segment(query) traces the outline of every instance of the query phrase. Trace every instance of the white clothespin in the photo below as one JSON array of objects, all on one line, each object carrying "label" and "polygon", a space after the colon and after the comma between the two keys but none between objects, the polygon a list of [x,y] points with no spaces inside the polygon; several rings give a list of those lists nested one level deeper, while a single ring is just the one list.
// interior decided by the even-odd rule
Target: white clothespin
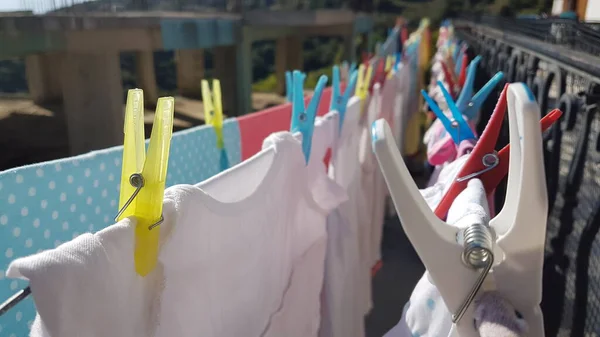
[{"label": "white clothespin", "polygon": [[511,148],[506,201],[500,213],[487,224],[469,224],[464,229],[447,224],[436,217],[419,192],[396,146],[389,126],[382,120],[375,121],[372,128],[373,147],[404,229],[439,291],[456,324],[453,329],[461,337],[479,337],[473,325],[473,301],[481,291],[496,290],[523,315],[529,326],[529,337],[544,337],[543,319],[540,307],[542,292],[542,271],[547,214],[547,197],[542,152],[542,139],[538,117],[541,112],[530,91],[523,83],[514,83],[508,87],[508,106]]}]

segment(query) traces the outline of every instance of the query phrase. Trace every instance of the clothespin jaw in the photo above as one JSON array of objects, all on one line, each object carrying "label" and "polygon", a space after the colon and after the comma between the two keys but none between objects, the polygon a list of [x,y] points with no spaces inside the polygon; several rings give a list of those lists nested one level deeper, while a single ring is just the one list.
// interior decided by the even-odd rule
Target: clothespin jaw
[{"label": "clothespin jaw", "polygon": [[[494,89],[504,78],[504,74],[500,71],[495,74],[470,100],[467,104],[465,108],[461,110],[466,117],[470,120],[474,120],[477,116],[483,104]],[[457,104],[460,110],[461,106],[462,105]]]},{"label": "clothespin jaw", "polygon": [[288,102],[292,102],[293,98],[293,93],[292,95],[293,89],[292,73],[290,71],[286,71],[285,73],[286,85],[286,98]]},{"label": "clothespin jaw", "polygon": [[143,103],[143,94],[140,89],[129,91],[127,101],[124,131],[125,135],[121,184],[120,207],[117,217],[118,221],[127,216],[132,216],[136,218],[134,259],[136,272],[143,277],[148,274],[155,268],[158,258],[158,246],[160,234],[160,225],[163,221],[162,208],[167,171],[170,142],[172,134],[174,109],[174,99],[170,97],[159,98],[157,106],[147,154],[145,155],[145,146],[143,130]]},{"label": "clothespin jaw", "polygon": [[450,120],[431,97],[423,89],[421,92],[426,101],[434,113],[444,126],[446,130],[451,136],[455,144],[459,145],[462,141],[476,138],[470,126],[464,119],[460,110],[456,106],[450,94],[446,89],[441,81],[438,81],[438,85],[444,96],[452,115],[452,120]]},{"label": "clothespin jaw", "polygon": [[224,149],[224,142],[222,129],[223,127],[223,121],[222,98],[220,81],[214,78],[213,83],[213,87],[212,94],[207,80],[202,80],[202,93],[205,115],[205,121],[207,125],[213,126],[217,137],[217,149]]},{"label": "clothespin jaw", "polygon": [[[468,244],[458,243],[457,237],[467,240],[466,230],[443,222],[433,214],[420,194],[395,144],[392,132],[384,120],[377,120],[372,129],[373,148],[405,231],[451,313],[462,313],[460,317],[453,315],[457,333],[462,337],[474,337],[479,336],[472,326],[474,312],[472,302],[479,295],[481,290],[496,290],[522,314],[529,327],[528,334],[532,336],[544,336],[543,321],[540,308],[542,285],[542,273],[547,211],[547,199],[544,173],[541,130],[537,120],[539,109],[532,96],[522,83],[510,84],[504,95],[508,100],[510,137],[512,150],[510,156],[508,189],[505,204],[501,212],[488,223],[475,224],[481,229],[487,228],[486,241],[480,247],[485,247],[487,256],[486,267],[475,269],[467,264]],[[467,216],[461,220],[469,228],[473,220],[486,222],[484,218],[478,219]],[[486,278],[491,279],[482,287]]]},{"label": "clothespin jaw", "polygon": [[352,92],[353,92],[357,82],[358,72],[355,70],[351,73],[343,95],[341,94],[340,71],[338,67],[334,65],[332,73],[333,77],[332,88],[332,94],[330,106],[330,110],[338,111],[339,115],[339,123],[340,131],[342,127],[347,107],[348,101]]},{"label": "clothespin jaw", "polygon": [[327,76],[323,75],[320,77],[315,88],[313,96],[307,108],[305,107],[304,102],[303,86],[306,75],[297,70],[293,72],[293,94],[292,109],[291,132],[300,132],[302,135],[302,146],[307,165],[309,160],[310,155],[315,118],[316,118],[318,105],[323,91],[327,83]]},{"label": "clothespin jaw", "polygon": [[[473,60],[468,67],[468,74],[466,80],[463,81],[463,85],[459,83],[462,89],[458,98],[456,104],[461,111],[465,111],[469,102],[473,96],[474,84],[478,66],[481,59],[481,57],[477,55]],[[467,59],[463,58],[463,64],[465,64]]]}]

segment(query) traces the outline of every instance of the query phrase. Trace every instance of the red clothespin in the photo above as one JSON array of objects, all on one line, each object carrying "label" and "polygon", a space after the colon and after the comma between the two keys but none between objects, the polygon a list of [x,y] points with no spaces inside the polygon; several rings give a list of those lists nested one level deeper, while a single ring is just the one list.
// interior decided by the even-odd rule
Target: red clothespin
[{"label": "red clothespin", "polygon": [[458,80],[458,84],[461,88],[463,87],[466,80],[466,75],[469,63],[468,56],[465,51],[464,53],[463,51],[463,55],[460,72]]},{"label": "red clothespin", "polygon": [[461,91],[457,88],[456,84],[455,79],[446,62],[442,61],[441,63],[445,81],[448,83],[453,99],[456,99],[457,97],[458,92]]},{"label": "red clothespin", "polygon": [[[436,208],[435,213],[438,218],[444,220],[451,205],[455,198],[459,194],[466,188],[468,181],[472,178],[476,177],[481,180],[485,188],[487,194],[490,195],[508,173],[509,163],[510,145],[506,145],[497,154],[495,150],[495,145],[499,135],[506,111],[507,104],[506,97],[508,84],[506,84],[501,94],[500,98],[484,131],[471,153],[470,157],[464,165],[458,175]],[[541,119],[540,124],[543,132],[547,129],[561,117],[562,112],[556,108]]]},{"label": "red clothespin", "polygon": [[373,77],[373,79],[370,84],[369,89],[369,93],[372,94],[373,88],[375,84],[375,83],[379,83],[381,87],[382,86],[384,85],[387,73],[385,70],[385,59],[383,58],[378,58],[377,63]]}]

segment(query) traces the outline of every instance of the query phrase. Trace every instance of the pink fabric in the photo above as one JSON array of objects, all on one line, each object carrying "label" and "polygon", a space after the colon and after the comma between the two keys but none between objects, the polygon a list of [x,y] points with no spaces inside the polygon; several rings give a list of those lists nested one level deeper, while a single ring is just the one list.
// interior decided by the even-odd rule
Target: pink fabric
[{"label": "pink fabric", "polygon": [[[432,124],[428,132],[428,136],[426,137],[427,153],[427,157],[430,164],[435,166],[440,165],[446,162],[452,161],[459,156],[457,152],[457,147],[454,143],[450,134],[445,129],[443,125],[439,119],[436,119]],[[474,134],[477,136],[475,129],[475,123],[469,123]]]}]

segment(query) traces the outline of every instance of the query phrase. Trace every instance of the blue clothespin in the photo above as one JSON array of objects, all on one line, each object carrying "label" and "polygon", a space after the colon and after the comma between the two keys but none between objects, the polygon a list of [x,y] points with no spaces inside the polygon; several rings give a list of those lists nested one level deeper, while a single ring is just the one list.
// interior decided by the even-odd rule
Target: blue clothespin
[{"label": "blue clothespin", "polygon": [[302,135],[302,147],[307,165],[309,161],[315,120],[319,103],[321,98],[322,93],[327,83],[328,79],[326,75],[321,75],[315,88],[313,95],[307,109],[304,104],[304,99],[303,86],[306,75],[296,70],[293,73],[293,94],[292,107],[291,132],[300,132]]},{"label": "blue clothespin", "polygon": [[292,102],[293,98],[293,87],[292,74],[290,71],[286,71],[285,73],[286,87],[286,98],[288,102]]},{"label": "blue clothespin", "polygon": [[461,141],[472,139],[477,139],[467,122],[463,117],[461,112],[455,104],[450,94],[446,89],[441,81],[437,82],[444,96],[452,115],[452,120],[449,119],[439,107],[433,99],[429,96],[425,90],[420,90],[427,103],[436,116],[440,119],[446,130],[451,136],[455,144],[459,145]]},{"label": "blue clothespin", "polygon": [[357,70],[358,67],[356,62],[352,62],[351,66],[350,66],[348,74],[352,74],[353,72]]},{"label": "blue clothespin", "polygon": [[402,52],[400,51],[401,52],[396,52],[395,57],[394,63],[393,67],[394,71],[398,71],[398,68],[402,60]]},{"label": "blue clothespin", "polygon": [[[462,67],[463,57],[463,56],[460,52],[457,57],[458,58],[455,62],[455,72],[456,76],[460,76],[460,72]],[[460,50],[463,48],[459,47],[459,51]]]},{"label": "blue clothespin", "polygon": [[469,101],[473,95],[473,89],[475,77],[477,72],[477,68],[481,60],[481,56],[476,56],[471,62],[468,66],[467,71],[465,82],[462,88],[459,96],[456,102],[457,107],[462,111],[466,111],[465,110]]},{"label": "blue clothespin", "polygon": [[[461,102],[462,92],[457,102],[458,107],[469,120],[475,119],[481,107],[494,88],[501,82],[504,77],[503,72],[497,72],[478,92],[469,99],[465,99],[464,102]],[[463,89],[463,91],[469,82],[468,76]]]},{"label": "blue clothespin", "polygon": [[354,91],[357,80],[358,74],[357,69],[348,74],[350,74],[348,83],[346,87],[343,95],[341,94],[340,77],[340,71],[338,66],[334,66],[332,73],[333,77],[332,88],[332,94],[330,106],[330,110],[336,110],[339,114],[339,127],[341,131],[347,107],[347,103],[351,95]]}]

